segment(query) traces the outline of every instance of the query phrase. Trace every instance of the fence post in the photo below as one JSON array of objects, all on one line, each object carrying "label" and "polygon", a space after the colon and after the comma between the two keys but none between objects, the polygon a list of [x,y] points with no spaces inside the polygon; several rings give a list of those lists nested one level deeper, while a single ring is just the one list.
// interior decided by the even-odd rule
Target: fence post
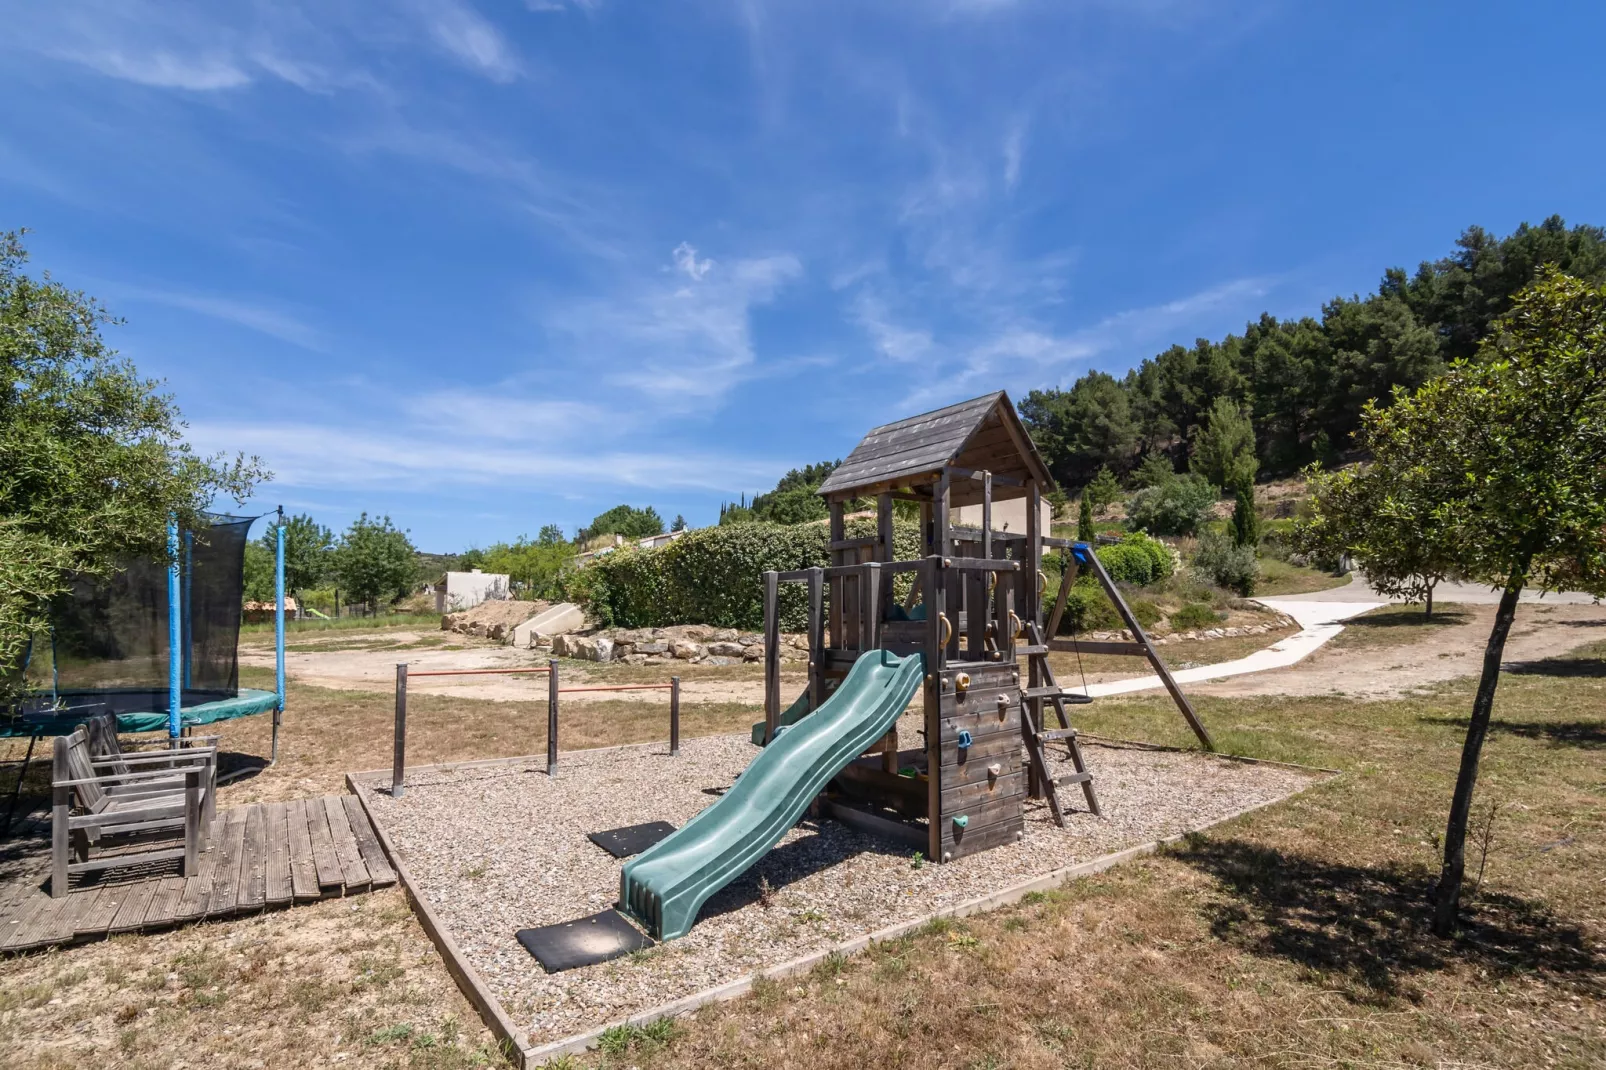
[{"label": "fence post", "polygon": [[401,798],[404,793],[404,777],[405,755],[407,663],[397,663],[396,669],[395,720],[393,748],[393,766],[391,792],[392,798]]},{"label": "fence post", "polygon": [[559,677],[558,662],[555,658],[549,661],[549,704],[547,734],[547,776],[555,776],[557,768],[558,750]]},{"label": "fence post", "polygon": [[670,756],[678,756],[679,752],[680,722],[680,676],[672,676],[670,683]]}]

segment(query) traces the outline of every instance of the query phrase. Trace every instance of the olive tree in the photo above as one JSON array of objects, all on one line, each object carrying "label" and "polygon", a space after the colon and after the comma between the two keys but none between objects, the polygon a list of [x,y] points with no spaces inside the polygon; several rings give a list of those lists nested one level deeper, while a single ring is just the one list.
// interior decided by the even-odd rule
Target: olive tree
[{"label": "olive tree", "polygon": [[1509,314],[1499,320],[1474,362],[1463,362],[1411,393],[1397,392],[1392,405],[1365,408],[1359,440],[1373,460],[1360,469],[1314,479],[1310,538],[1341,546],[1378,574],[1399,576],[1437,569],[1500,587],[1503,592],[1487,642],[1448,817],[1441,876],[1435,895],[1434,932],[1447,937],[1455,931],[1465,866],[1465,841],[1482,748],[1488,732],[1504,649],[1522,590],[1531,585],[1606,593],[1606,289],[1551,272],[1517,297]]}]

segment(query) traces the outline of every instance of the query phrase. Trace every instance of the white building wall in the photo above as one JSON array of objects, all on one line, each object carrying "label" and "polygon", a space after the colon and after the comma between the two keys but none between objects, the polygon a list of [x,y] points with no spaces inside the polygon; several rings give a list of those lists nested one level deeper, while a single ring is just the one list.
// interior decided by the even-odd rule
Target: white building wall
[{"label": "white building wall", "polygon": [[441,612],[457,612],[471,608],[484,601],[510,598],[509,576],[505,574],[492,574],[476,569],[469,572],[446,572],[445,591],[438,591],[436,596],[437,610]]}]

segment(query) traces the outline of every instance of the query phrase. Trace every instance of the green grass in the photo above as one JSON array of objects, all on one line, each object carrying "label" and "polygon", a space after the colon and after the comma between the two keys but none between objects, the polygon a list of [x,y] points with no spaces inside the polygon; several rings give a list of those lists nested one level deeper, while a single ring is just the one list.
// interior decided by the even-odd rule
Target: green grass
[{"label": "green grass", "polygon": [[1256,596],[1275,596],[1308,593],[1345,586],[1351,581],[1349,576],[1336,576],[1322,570],[1294,565],[1275,558],[1262,556],[1260,560],[1261,577],[1254,591]]},{"label": "green grass", "polygon": [[1344,630],[1330,642],[1335,649],[1355,649],[1405,645],[1417,642],[1443,630],[1466,624],[1472,620],[1472,607],[1455,603],[1436,604],[1432,617],[1427,617],[1421,605],[1386,605],[1345,621]]}]

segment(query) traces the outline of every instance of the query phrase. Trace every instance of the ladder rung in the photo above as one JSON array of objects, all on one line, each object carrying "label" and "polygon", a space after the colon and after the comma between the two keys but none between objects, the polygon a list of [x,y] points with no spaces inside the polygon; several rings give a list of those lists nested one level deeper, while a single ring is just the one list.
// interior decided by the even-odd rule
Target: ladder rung
[{"label": "ladder rung", "polygon": [[1046,730],[1038,733],[1038,738],[1044,742],[1055,742],[1076,738],[1078,734],[1076,729],[1072,728],[1058,729]]},{"label": "ladder rung", "polygon": [[1048,647],[1045,645],[1017,645],[1015,649],[1017,656],[1039,656],[1048,654]]},{"label": "ladder rung", "polygon": [[1091,772],[1084,771],[1064,775],[1054,778],[1055,786],[1064,787],[1091,781],[1092,777]]}]

